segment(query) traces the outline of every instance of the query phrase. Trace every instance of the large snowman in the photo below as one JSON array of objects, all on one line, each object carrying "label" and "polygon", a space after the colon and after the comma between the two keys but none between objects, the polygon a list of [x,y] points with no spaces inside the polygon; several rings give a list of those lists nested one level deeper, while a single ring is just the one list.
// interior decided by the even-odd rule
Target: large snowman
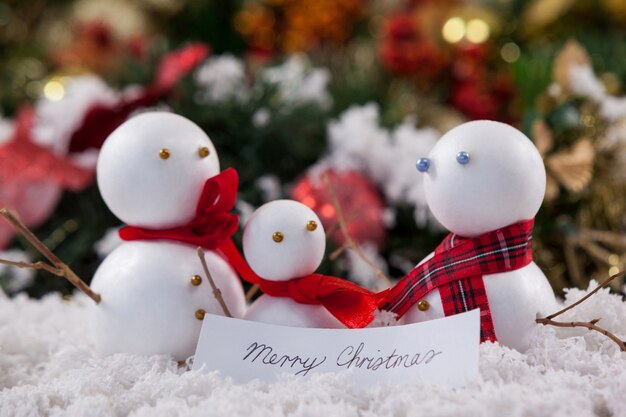
[{"label": "large snowman", "polygon": [[[96,347],[104,354],[123,352],[146,355],[157,354],[169,354],[178,360],[184,360],[194,353],[204,314],[223,314],[202,271],[195,246],[170,240],[136,240],[123,243],[103,261],[92,281],[92,289],[101,294],[102,301],[91,309],[91,330]],[[102,147],[97,166],[97,180],[102,197],[112,212],[126,224],[145,229],[167,229],[186,224],[194,218],[196,207],[206,181],[220,172],[218,157],[214,146],[208,137],[197,125],[178,115],[161,112],[151,112],[131,118],[111,134]],[[245,301],[240,281],[228,263],[212,251],[206,251],[206,257],[210,272],[234,317],[242,317],[245,311]]]},{"label": "large snowman", "polygon": [[[317,215],[307,206],[292,200],[278,200],[263,205],[252,214],[245,227],[243,238],[243,250],[248,264],[259,277],[272,282],[283,282],[313,274],[323,259],[326,243],[324,229]],[[288,297],[277,297],[264,294],[252,304],[245,315],[245,319],[255,321],[294,327],[325,328],[344,328],[343,324],[321,305],[301,304]]]},{"label": "large snowman", "polygon": [[[473,121],[456,127],[444,135],[432,150],[429,156],[418,161],[417,168],[423,173],[426,200],[432,213],[443,226],[459,237],[472,238],[533,218],[539,209],[544,197],[546,181],[545,169],[541,158],[532,142],[521,132],[506,124],[490,121]],[[521,268],[511,271],[484,275],[483,279],[497,340],[504,345],[523,351],[528,347],[529,330],[534,326],[537,314],[554,311],[556,306],[554,294],[545,276],[533,261]],[[439,289],[435,288],[408,310],[404,317],[405,321],[411,323],[444,317],[444,309]],[[433,258],[431,253],[419,265]]]}]

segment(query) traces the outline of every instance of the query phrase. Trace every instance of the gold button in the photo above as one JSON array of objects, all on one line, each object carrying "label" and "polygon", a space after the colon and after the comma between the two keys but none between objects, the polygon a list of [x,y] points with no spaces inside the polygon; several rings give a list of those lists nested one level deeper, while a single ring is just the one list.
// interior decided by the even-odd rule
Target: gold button
[{"label": "gold button", "polygon": [[309,221],[308,220],[307,226],[307,230],[310,231],[315,231],[317,228],[317,223],[313,220]]},{"label": "gold button", "polygon": [[205,310],[201,309],[197,309],[199,310],[196,310],[195,315],[196,319],[201,320],[203,320],[205,316],[206,313]]},{"label": "gold button", "polygon": [[198,275],[193,275],[191,279],[191,281],[192,285],[197,286],[199,286],[202,282],[202,278]]},{"label": "gold button", "polygon": [[198,152],[200,157],[203,158],[209,156],[210,152],[209,148],[207,147],[201,147]]},{"label": "gold button", "polygon": [[284,237],[282,233],[280,232],[275,232],[272,237],[275,242],[279,243],[283,241]]},{"label": "gold button", "polygon": [[429,310],[430,306],[427,300],[420,300],[417,304],[418,309],[423,312]]},{"label": "gold button", "polygon": [[159,153],[160,158],[164,160],[169,158],[170,156],[170,151],[166,148],[164,148],[160,150]]}]

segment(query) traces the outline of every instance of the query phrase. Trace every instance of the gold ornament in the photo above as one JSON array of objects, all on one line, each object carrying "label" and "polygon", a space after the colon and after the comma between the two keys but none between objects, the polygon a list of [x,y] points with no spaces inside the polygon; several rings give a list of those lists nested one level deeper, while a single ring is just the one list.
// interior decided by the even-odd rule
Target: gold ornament
[{"label": "gold ornament", "polygon": [[557,54],[553,63],[553,80],[561,87],[562,91],[566,93],[571,92],[570,83],[570,71],[573,66],[591,66],[591,61],[586,51],[579,43],[574,40],[569,40],[566,44]]},{"label": "gold ornament", "polygon": [[575,0],[532,0],[522,14],[521,22],[519,26],[526,35],[534,34],[557,20],[569,11],[575,3]]},{"label": "gold ornament", "polygon": [[170,151],[166,148],[164,148],[159,151],[159,157],[164,160],[168,159],[170,156]]},{"label": "gold ornament", "polygon": [[417,304],[418,309],[423,312],[428,311],[430,307],[430,305],[428,301],[424,300],[420,300]]},{"label": "gold ornament", "polygon": [[209,156],[210,152],[209,148],[205,147],[201,147],[198,152],[198,153],[201,158],[205,158],[205,157]]},{"label": "gold ornament", "polygon": [[202,282],[202,278],[198,275],[193,275],[191,279],[191,281],[192,285],[197,286],[199,286]]},{"label": "gold ornament", "polygon": [[282,242],[284,238],[283,234],[280,232],[274,232],[272,236],[273,240],[278,243]]},{"label": "gold ornament", "polygon": [[310,231],[315,231],[317,228],[317,223],[314,221],[312,220],[307,223],[307,230]]},{"label": "gold ornament", "polygon": [[195,315],[196,319],[201,320],[203,320],[206,314],[206,311],[203,309],[198,309],[197,311],[196,309]]},{"label": "gold ornament", "polygon": [[588,186],[593,176],[593,168],[595,157],[595,150],[590,139],[586,138],[581,138],[569,149],[547,156],[545,155],[554,147],[554,141],[552,133],[546,123],[541,120],[536,120],[533,125],[532,132],[533,139],[540,154],[544,159],[547,173],[547,179],[545,199],[548,201],[554,200],[559,194],[559,184],[563,185],[568,191],[576,193],[580,192]]}]

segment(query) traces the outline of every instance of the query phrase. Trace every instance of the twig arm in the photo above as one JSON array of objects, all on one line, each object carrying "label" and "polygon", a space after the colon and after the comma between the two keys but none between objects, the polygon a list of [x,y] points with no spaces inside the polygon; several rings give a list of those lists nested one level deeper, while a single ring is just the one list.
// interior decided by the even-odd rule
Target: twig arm
[{"label": "twig arm", "polygon": [[569,306],[564,308],[559,311],[544,318],[538,318],[535,320],[537,324],[548,325],[564,328],[583,327],[593,331],[597,331],[607,337],[618,345],[621,351],[626,352],[626,342],[607,330],[597,325],[600,319],[594,319],[588,322],[575,321],[567,322],[555,321],[554,318],[570,310],[585,301],[601,289],[605,287],[613,280],[626,274],[626,271],[622,271],[609,277],[601,283],[593,290],[579,300]]},{"label": "twig arm", "polygon": [[92,299],[98,305],[101,300],[100,294],[96,293],[63,262],[14,215],[7,208],[0,208],[0,215],[6,219],[14,228],[20,234],[40,253],[51,262],[53,266],[40,262],[33,264],[13,265],[19,267],[29,267],[31,268],[45,270],[55,275],[65,278],[76,287]]},{"label": "twig arm", "polygon": [[591,330],[596,331],[602,334],[610,339],[618,345],[621,351],[626,352],[626,342],[622,340],[612,333],[596,324],[600,319],[595,319],[591,321],[587,322],[574,321],[572,322],[565,322],[555,321],[551,319],[547,318],[539,318],[535,320],[538,324],[549,325],[557,327],[566,328],[582,327]]},{"label": "twig arm", "polygon": [[28,268],[46,271],[57,276],[62,277],[64,276],[64,271],[51,266],[43,262],[30,263],[26,262],[18,261],[13,261],[4,259],[0,259],[0,264],[2,264],[19,268]]},{"label": "twig arm", "polygon": [[546,317],[546,319],[552,319],[566,312],[587,300],[589,298],[601,289],[607,286],[610,282],[619,277],[626,275],[626,271],[621,271],[609,277],[601,283],[593,290],[579,300],[569,306],[564,308],[561,310]]},{"label": "twig arm", "polygon": [[216,298],[220,305],[226,317],[233,317],[228,308],[224,300],[220,289],[216,285],[209,270],[206,260],[204,250],[200,247],[197,248],[197,253],[203,268],[213,292],[214,297]]}]

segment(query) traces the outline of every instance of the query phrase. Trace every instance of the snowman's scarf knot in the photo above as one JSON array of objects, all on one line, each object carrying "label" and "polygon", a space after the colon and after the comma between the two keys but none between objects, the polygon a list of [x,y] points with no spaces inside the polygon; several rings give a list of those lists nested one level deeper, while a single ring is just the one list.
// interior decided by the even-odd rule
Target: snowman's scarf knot
[{"label": "snowman's scarf knot", "polygon": [[349,281],[337,277],[318,274],[312,274],[287,281],[270,281],[259,278],[256,282],[264,293],[277,297],[288,297],[301,304],[322,305],[336,318],[349,328],[363,328],[373,320],[373,313],[386,296],[387,290],[379,293],[375,293]]},{"label": "snowman's scarf knot", "polygon": [[204,248],[208,250],[214,250],[221,254],[237,271],[246,281],[254,280],[258,278],[248,267],[230,238],[238,229],[238,216],[229,212],[235,205],[238,186],[238,174],[232,167],[206,181],[196,208],[196,215],[191,221],[184,225],[167,229],[151,229],[129,226],[122,228],[119,233],[122,240],[173,240]]},{"label": "snowman's scarf knot", "polygon": [[211,250],[215,250],[235,233],[238,228],[238,216],[229,212],[233,207],[236,199],[238,180],[237,172],[230,168],[206,181],[196,209],[196,215],[191,221],[184,225],[167,229],[151,229],[132,226],[127,226],[121,229],[119,233],[122,240],[154,240],[159,239],[179,241]]},{"label": "snowman's scarf knot", "polygon": [[481,309],[481,341],[497,341],[482,275],[513,271],[528,265],[532,260],[532,249],[531,242],[534,219],[530,219],[472,238],[463,238],[453,234],[448,235],[437,248],[433,257],[422,264],[417,266],[404,277],[392,288],[381,306],[381,310],[391,311],[401,317],[421,299],[435,288],[439,289],[445,315],[449,316],[477,308]]}]

